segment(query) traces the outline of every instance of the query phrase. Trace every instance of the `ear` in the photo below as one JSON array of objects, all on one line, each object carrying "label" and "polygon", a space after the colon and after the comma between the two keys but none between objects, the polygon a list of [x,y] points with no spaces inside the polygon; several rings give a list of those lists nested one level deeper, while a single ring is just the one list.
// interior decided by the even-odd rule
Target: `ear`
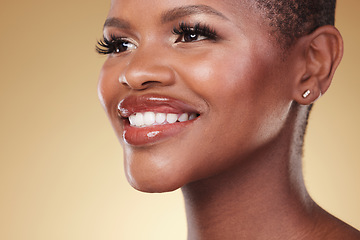
[{"label": "ear", "polygon": [[304,54],[302,60],[304,64],[304,70],[303,72],[296,81],[293,94],[293,99],[300,104],[305,105],[309,105],[316,101],[321,95],[325,93],[330,85],[336,69],[340,62],[343,55],[343,42],[340,32],[333,26],[328,25],[320,27],[310,34],[302,37],[301,45]]}]

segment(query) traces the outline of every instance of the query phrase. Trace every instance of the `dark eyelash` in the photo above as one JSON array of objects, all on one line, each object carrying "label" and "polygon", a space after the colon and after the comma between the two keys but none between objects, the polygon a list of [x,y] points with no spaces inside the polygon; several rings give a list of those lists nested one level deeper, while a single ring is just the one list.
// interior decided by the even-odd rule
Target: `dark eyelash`
[{"label": "dark eyelash", "polygon": [[102,55],[110,54],[115,52],[117,46],[122,42],[122,38],[120,37],[116,37],[115,35],[111,35],[109,39],[108,39],[105,37],[102,38],[104,39],[97,41],[97,43],[95,49],[99,54],[104,54]]},{"label": "dark eyelash", "polygon": [[212,40],[216,40],[218,36],[215,30],[211,28],[207,25],[202,24],[198,23],[192,26],[189,24],[182,22],[180,22],[178,27],[174,27],[172,31],[172,33],[176,35],[191,34],[195,34],[204,36]]},{"label": "dark eyelash", "polygon": [[[193,34],[200,35],[206,37],[211,40],[215,40],[219,37],[218,36],[215,30],[206,25],[198,23],[192,26],[192,25],[182,22],[180,22],[178,27],[174,27],[172,31],[173,34],[181,36],[181,35],[188,34]],[[114,53],[119,45],[123,43],[125,41],[120,37],[118,37],[114,35],[111,35],[109,39],[105,37],[97,42],[95,49],[99,54],[105,55]]]}]

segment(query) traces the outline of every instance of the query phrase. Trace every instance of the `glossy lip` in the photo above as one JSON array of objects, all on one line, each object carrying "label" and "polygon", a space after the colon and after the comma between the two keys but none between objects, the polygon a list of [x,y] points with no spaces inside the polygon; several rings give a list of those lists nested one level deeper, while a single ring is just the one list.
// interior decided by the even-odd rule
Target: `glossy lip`
[{"label": "glossy lip", "polygon": [[154,95],[146,94],[148,95],[135,96],[131,96],[127,97],[121,101],[118,105],[118,112],[121,117],[126,118],[135,113],[140,112],[152,112],[173,113],[177,114],[184,113],[199,113],[196,109],[185,103],[177,99],[172,98],[158,95]]},{"label": "glossy lip", "polygon": [[179,114],[184,113],[200,113],[195,108],[177,99],[159,95],[145,94],[147,95],[135,96],[129,96],[122,100],[118,105],[118,115],[122,118],[124,125],[123,138],[125,142],[131,145],[138,146],[152,144],[173,136],[179,133],[185,129],[185,127],[197,120],[199,118],[183,122],[178,122],[170,124],[156,125],[144,127],[140,127],[130,126],[128,118],[131,115],[138,112],[146,112],[169,113]]}]

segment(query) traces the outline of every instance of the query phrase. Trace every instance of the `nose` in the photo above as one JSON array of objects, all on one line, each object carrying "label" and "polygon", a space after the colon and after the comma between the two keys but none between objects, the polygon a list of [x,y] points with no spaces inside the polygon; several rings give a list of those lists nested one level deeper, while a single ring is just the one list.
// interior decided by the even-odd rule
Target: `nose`
[{"label": "nose", "polygon": [[158,49],[148,50],[144,48],[138,48],[133,52],[129,62],[119,77],[119,80],[121,84],[129,88],[136,90],[144,90],[151,87],[160,86],[168,86],[173,84],[175,80],[175,74],[172,68],[169,64],[169,58],[167,58],[165,52],[161,53]]}]

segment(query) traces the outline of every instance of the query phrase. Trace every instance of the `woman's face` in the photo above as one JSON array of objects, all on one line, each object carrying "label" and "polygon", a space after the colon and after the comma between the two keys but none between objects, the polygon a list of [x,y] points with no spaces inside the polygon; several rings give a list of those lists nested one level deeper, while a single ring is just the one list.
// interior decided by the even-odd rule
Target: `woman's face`
[{"label": "woman's face", "polygon": [[114,0],[104,27],[104,37],[109,40],[104,50],[110,53],[102,69],[99,84],[99,96],[124,150],[125,166],[127,178],[132,186],[142,191],[153,192],[171,191],[191,182],[212,176],[240,164],[246,158],[266,144],[275,139],[284,125],[291,104],[290,67],[281,60],[281,51],[272,40],[266,25],[259,16],[246,4],[239,1],[197,0],[165,1],[131,0]]}]

